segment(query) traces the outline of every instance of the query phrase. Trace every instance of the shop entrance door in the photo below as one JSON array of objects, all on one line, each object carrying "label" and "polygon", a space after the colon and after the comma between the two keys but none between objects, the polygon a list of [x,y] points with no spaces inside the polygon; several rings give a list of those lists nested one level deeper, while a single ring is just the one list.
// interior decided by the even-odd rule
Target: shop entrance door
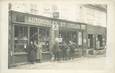
[{"label": "shop entrance door", "polygon": [[36,27],[30,27],[30,38],[29,36],[30,41],[34,41],[38,42],[38,28]]},{"label": "shop entrance door", "polygon": [[89,56],[90,55],[94,55],[94,50],[95,46],[93,45],[95,45],[94,38],[94,34],[88,34],[88,52],[87,50]]},{"label": "shop entrance door", "polygon": [[40,48],[37,49],[37,53],[36,56],[37,60],[40,59],[41,61],[45,60],[43,61],[50,59],[49,46],[49,40],[50,42],[49,37],[50,39],[49,34],[49,28],[43,27],[30,27],[30,29],[29,40],[35,42],[39,45]]}]

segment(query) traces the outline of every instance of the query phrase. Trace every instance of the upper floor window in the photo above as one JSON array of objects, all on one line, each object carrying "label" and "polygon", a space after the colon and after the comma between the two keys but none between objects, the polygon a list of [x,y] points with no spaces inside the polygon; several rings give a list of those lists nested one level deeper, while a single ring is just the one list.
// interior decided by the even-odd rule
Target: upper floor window
[{"label": "upper floor window", "polygon": [[25,20],[25,16],[23,15],[17,14],[16,17],[16,22],[24,22]]}]

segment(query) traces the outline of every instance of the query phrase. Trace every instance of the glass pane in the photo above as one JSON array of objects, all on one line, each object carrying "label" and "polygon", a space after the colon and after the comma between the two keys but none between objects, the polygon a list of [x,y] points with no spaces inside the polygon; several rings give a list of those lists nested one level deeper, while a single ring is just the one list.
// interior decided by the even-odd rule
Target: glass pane
[{"label": "glass pane", "polygon": [[50,42],[49,37],[49,29],[47,28],[41,28],[43,27],[39,28],[39,43],[42,44],[42,51],[49,51],[49,40]]},{"label": "glass pane", "polygon": [[14,32],[15,36],[14,34],[14,51],[17,52],[25,52],[24,48],[25,44],[26,46],[28,42],[28,32],[27,27],[23,26],[21,26],[15,25],[14,30],[15,34]]},{"label": "glass pane", "polygon": [[103,39],[102,35],[98,35],[97,38],[97,47],[99,50],[102,46],[103,48]]}]

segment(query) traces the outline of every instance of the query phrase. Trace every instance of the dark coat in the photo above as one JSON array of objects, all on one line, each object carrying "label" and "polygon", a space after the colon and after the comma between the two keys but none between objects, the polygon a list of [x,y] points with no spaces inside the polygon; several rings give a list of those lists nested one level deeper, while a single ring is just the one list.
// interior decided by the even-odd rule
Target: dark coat
[{"label": "dark coat", "polygon": [[66,57],[66,52],[67,48],[68,48],[66,43],[62,43],[61,47],[63,59],[64,58]]},{"label": "dark coat", "polygon": [[74,56],[75,51],[75,47],[76,48],[74,44],[71,44],[69,45],[70,49],[70,55],[71,57]]},{"label": "dark coat", "polygon": [[53,50],[52,50],[55,57],[55,59],[59,59],[60,57],[60,53],[61,49],[60,49],[58,44],[56,42],[53,47]]},{"label": "dark coat", "polygon": [[58,51],[59,48],[57,44],[54,44],[53,49],[52,48],[53,53],[59,52]]},{"label": "dark coat", "polygon": [[28,59],[31,63],[32,62],[36,61],[36,59],[37,47],[34,45],[29,45],[28,48]]}]

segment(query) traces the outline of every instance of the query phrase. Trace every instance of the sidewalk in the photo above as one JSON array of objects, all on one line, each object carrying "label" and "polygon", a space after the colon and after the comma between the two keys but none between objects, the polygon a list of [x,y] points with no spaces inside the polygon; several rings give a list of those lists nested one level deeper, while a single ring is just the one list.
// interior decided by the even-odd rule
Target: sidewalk
[{"label": "sidewalk", "polygon": [[105,57],[101,57],[89,58],[81,57],[83,58],[77,58],[73,60],[61,61],[57,61],[53,62],[49,61],[49,62],[38,63],[32,64],[22,65],[14,67],[11,68],[14,69],[28,69],[26,70],[31,69],[57,69],[55,70],[60,69],[75,69],[75,70],[79,69],[77,70],[82,69],[89,69],[93,70],[96,69],[100,70],[104,69],[105,65]]}]

